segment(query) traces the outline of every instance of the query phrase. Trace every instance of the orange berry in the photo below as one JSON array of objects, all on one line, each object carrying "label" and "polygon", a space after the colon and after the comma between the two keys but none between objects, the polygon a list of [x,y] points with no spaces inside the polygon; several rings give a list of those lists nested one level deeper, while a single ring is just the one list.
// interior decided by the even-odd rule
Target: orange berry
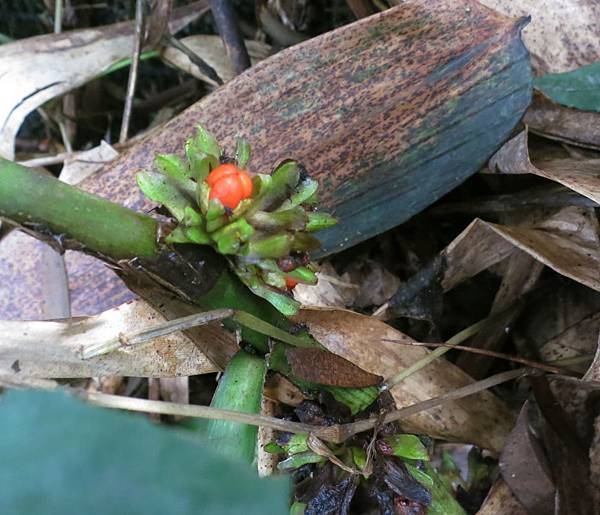
[{"label": "orange berry", "polygon": [[228,163],[226,164],[222,164],[213,169],[207,176],[206,181],[209,186],[213,187],[215,183],[223,177],[237,173],[239,170],[235,164]]},{"label": "orange berry", "polygon": [[294,288],[298,283],[299,282],[292,278],[286,276],[285,278],[286,288],[290,290]]},{"label": "orange berry", "polygon": [[219,199],[223,205],[228,208],[233,209],[237,207],[241,200],[251,197],[253,189],[252,181],[248,173],[240,169],[233,164],[221,164],[209,173],[206,181],[211,188],[209,199]]}]

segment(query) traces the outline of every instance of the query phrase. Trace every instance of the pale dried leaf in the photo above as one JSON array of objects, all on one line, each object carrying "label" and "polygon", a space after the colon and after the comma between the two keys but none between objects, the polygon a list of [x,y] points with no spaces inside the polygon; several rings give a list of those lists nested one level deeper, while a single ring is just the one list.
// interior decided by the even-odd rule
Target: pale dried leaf
[{"label": "pale dried leaf", "polygon": [[163,317],[142,301],[134,301],[89,318],[61,321],[0,321],[0,331],[4,337],[0,341],[0,373],[37,378],[65,378],[119,375],[145,377],[175,377],[216,372],[216,368],[198,349],[192,340],[180,333],[174,333],[131,348],[115,351],[109,354],[83,361],[79,354],[82,346],[115,338],[121,333],[128,333],[163,322]]},{"label": "pale dried leaf", "polygon": [[102,168],[103,164],[107,163],[119,156],[118,152],[110,145],[103,140],[98,146],[83,152],[78,153],[72,157],[68,157],[65,161],[60,174],[60,179],[69,184],[77,184],[93,174],[95,172]]},{"label": "pale dried leaf", "polygon": [[[10,159],[14,158],[14,141],[20,126],[28,114],[48,101],[76,88],[98,76],[112,65],[131,56],[133,41],[133,23],[125,22],[109,26],[77,30],[56,34],[51,34],[20,40],[0,46],[0,88],[3,92],[0,102],[0,155]],[[170,23],[170,29],[175,32],[207,10],[206,2],[198,2],[175,11]]]},{"label": "pale dried leaf", "polygon": [[532,63],[539,73],[554,73],[568,71],[596,61],[600,52],[600,4],[595,0],[480,0],[481,3],[502,13],[513,17],[531,16],[531,22],[523,31],[523,39],[532,56]]},{"label": "pale dried leaf", "polygon": [[598,223],[593,210],[584,208],[568,207],[543,220],[528,227],[493,224],[479,219],[473,221],[443,252],[446,262],[446,268],[442,282],[443,290],[449,290],[461,282],[505,258],[516,248],[523,250],[539,261],[559,273],[600,292],[600,251]]},{"label": "pale dried leaf", "polygon": [[527,510],[523,507],[512,493],[507,485],[502,479],[498,479],[494,484],[476,515],[528,515]]},{"label": "pale dried leaf", "polygon": [[[302,309],[295,320],[308,326],[311,333],[330,351],[344,358],[370,373],[389,378],[422,358],[429,352],[425,348],[393,343],[384,340],[412,341],[409,337],[376,319],[343,309]],[[505,438],[511,430],[513,417],[504,404],[489,392],[483,392],[412,416],[402,421],[404,431],[427,434],[440,439],[472,443],[497,453],[501,450]],[[444,359],[439,359],[393,387],[390,391],[398,409],[428,399],[471,383],[472,379],[457,367]]]},{"label": "pale dried leaf", "polygon": [[549,340],[540,349],[540,357],[545,361],[554,361],[584,355],[594,354],[596,351],[600,327],[600,312],[599,312],[585,318]]},{"label": "pale dried leaf", "polygon": [[541,161],[535,165],[531,162],[528,150],[528,140],[527,131],[523,131],[503,145],[501,149],[489,160],[489,171],[513,174],[529,173],[555,181],[589,198],[600,205],[600,159],[552,159]]},{"label": "pale dried leaf", "polygon": [[[225,83],[237,75],[230,58],[227,54],[220,37],[211,35],[193,35],[181,39],[181,42],[191,50],[216,71],[217,74]],[[187,55],[174,47],[168,46],[162,51],[162,57],[166,62],[199,79],[212,85],[217,86],[215,82],[204,74],[196,65],[192,63]],[[252,40],[245,40],[246,46],[253,65],[271,55],[271,48],[268,44]]]},{"label": "pale dried leaf", "polygon": [[309,285],[299,284],[294,288],[293,293],[295,299],[305,306],[330,307],[335,307],[344,308],[352,305],[359,291],[359,286],[351,281],[349,274],[345,273],[340,276],[329,262],[322,263],[321,269],[317,274],[319,282],[315,285]]}]

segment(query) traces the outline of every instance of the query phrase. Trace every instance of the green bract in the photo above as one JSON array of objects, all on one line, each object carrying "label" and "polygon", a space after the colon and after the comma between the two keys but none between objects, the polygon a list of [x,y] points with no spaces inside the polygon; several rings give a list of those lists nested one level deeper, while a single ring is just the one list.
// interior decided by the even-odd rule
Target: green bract
[{"label": "green bract", "polygon": [[[299,305],[290,295],[286,286],[286,279],[307,284],[316,284],[316,266],[308,262],[307,253],[320,248],[320,241],[309,233],[333,226],[337,221],[326,213],[313,211],[317,196],[318,182],[305,175],[301,165],[294,161],[285,161],[275,168],[272,174],[255,174],[253,178],[253,192],[251,197],[241,201],[234,210],[226,209],[218,199],[210,199],[211,188],[206,180],[211,170],[222,164],[222,149],[212,134],[199,125],[196,136],[188,140],[185,147],[186,160],[171,154],[159,154],[155,160],[155,171],[140,171],[137,176],[138,185],[147,197],[165,207],[177,223],[164,242],[209,245],[228,258],[231,267],[245,285],[257,295],[267,300],[286,316],[297,313]],[[250,146],[246,140],[238,138],[235,155],[237,167],[244,169],[251,155]],[[281,259],[285,261],[284,271],[279,265]]]}]

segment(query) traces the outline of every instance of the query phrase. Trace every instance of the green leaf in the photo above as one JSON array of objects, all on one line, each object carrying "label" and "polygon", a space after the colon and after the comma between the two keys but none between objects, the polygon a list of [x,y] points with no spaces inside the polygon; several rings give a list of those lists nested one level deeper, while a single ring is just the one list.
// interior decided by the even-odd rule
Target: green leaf
[{"label": "green leaf", "polygon": [[355,465],[358,469],[362,471],[366,467],[367,461],[367,454],[364,448],[357,447],[350,447],[351,452],[353,461]]},{"label": "green leaf", "polygon": [[307,214],[308,220],[306,230],[310,232],[313,232],[325,229],[331,227],[337,223],[337,219],[327,213],[321,212],[309,212]]},{"label": "green leaf", "polygon": [[295,280],[304,284],[315,285],[318,281],[316,274],[310,268],[302,266],[304,267],[299,267],[290,272],[285,275]]},{"label": "green leaf", "polygon": [[142,191],[148,198],[165,206],[178,221],[182,221],[185,216],[185,212],[188,207],[193,209],[193,203],[185,194],[181,192],[170,178],[157,172],[143,171],[138,173],[136,177],[138,185]]},{"label": "green leaf", "polygon": [[392,447],[394,455],[403,458],[429,461],[429,455],[426,448],[417,436],[409,434],[396,434],[384,439],[385,442]]},{"label": "green leaf", "polygon": [[315,453],[311,451],[300,453],[295,454],[284,460],[278,463],[277,468],[281,471],[287,471],[296,469],[306,464],[313,463],[321,463],[327,460],[326,458]]},{"label": "green leaf", "polygon": [[310,178],[306,178],[298,184],[295,190],[292,194],[289,199],[284,201],[277,211],[282,210],[286,210],[292,207],[295,207],[306,202],[315,195],[319,186],[318,182],[315,180]]},{"label": "green leaf", "polygon": [[151,423],[143,416],[91,407],[60,393],[10,391],[0,401],[0,482],[2,489],[0,500],[0,513],[27,515],[64,515],[88,513],[126,513],[130,515],[185,515],[192,513],[262,515],[268,513],[285,513],[288,508],[288,482],[284,479],[261,480],[249,466],[226,458],[178,431]]},{"label": "green leaf", "polygon": [[205,129],[201,125],[197,125],[197,134],[195,139],[195,143],[200,151],[205,153],[210,156],[215,156],[213,157],[219,158],[221,154],[221,149],[215,137],[210,132]]},{"label": "green leaf", "polygon": [[292,235],[287,233],[280,233],[272,235],[258,238],[249,241],[242,250],[242,254],[250,259],[267,258],[282,258],[288,256],[291,249],[294,239]]},{"label": "green leaf", "polygon": [[155,167],[162,173],[177,180],[187,181],[189,178],[189,171],[181,158],[175,154],[158,154],[155,158],[154,163]]},{"label": "green leaf", "polygon": [[251,149],[250,145],[246,139],[241,137],[237,139],[235,157],[237,164],[238,168],[245,168],[248,163],[250,159],[251,153]]},{"label": "green leaf", "polygon": [[296,501],[295,501],[290,508],[290,515],[304,515],[307,504],[302,502]]},{"label": "green leaf", "polygon": [[541,91],[552,100],[565,106],[587,111],[593,111],[600,112],[600,61],[596,62],[569,72],[553,74],[547,74],[534,79],[534,86]]},{"label": "green leaf", "polygon": [[427,515],[467,515],[462,507],[456,500],[452,492],[441,479],[433,467],[428,463],[423,464],[422,469],[418,469],[411,464],[405,463],[407,469],[413,476],[418,481],[430,491],[432,496],[432,501],[427,510]]}]

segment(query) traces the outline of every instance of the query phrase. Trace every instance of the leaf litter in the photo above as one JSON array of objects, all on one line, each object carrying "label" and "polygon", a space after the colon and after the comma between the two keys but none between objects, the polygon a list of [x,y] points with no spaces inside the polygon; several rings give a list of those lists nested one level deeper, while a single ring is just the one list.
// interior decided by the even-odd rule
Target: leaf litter
[{"label": "leaf litter", "polygon": [[[591,107],[548,92],[548,84],[560,93],[563,77],[537,82],[555,101],[536,93],[521,131],[508,140],[478,175],[409,222],[322,262],[318,286],[297,288],[294,296],[306,306],[296,318],[340,361],[306,348],[287,351],[296,376],[326,384],[375,387],[426,358],[431,352],[415,343],[442,342],[455,332],[484,320],[467,345],[485,349],[496,349],[546,363],[558,363],[584,377],[527,377],[515,387],[499,386],[459,398],[443,397],[493,373],[524,374],[504,361],[455,350],[419,369],[384,393],[370,409],[354,418],[333,396],[299,389],[282,376],[267,378],[264,425],[271,428],[262,445],[303,435],[295,420],[313,425],[306,450],[263,456],[262,474],[274,474],[276,462],[305,463],[293,467],[295,505],[310,513],[358,513],[357,506],[371,505],[390,513],[463,513],[467,497],[476,498],[474,486],[452,478],[451,468],[430,467],[427,456],[445,441],[474,444],[501,461],[481,474],[494,485],[478,513],[519,513],[525,508],[552,510],[557,498],[562,509],[585,514],[597,503],[600,480],[597,399],[599,332],[600,250],[596,207],[600,198],[598,114],[581,110]],[[0,321],[5,341],[0,344],[0,377],[4,384],[57,387],[41,379],[105,377],[105,385],[88,397],[98,404],[170,415],[172,420],[185,425],[187,416],[207,416],[194,411],[194,396],[201,377],[213,378],[237,348],[236,336],[218,325],[165,335],[146,343],[82,361],[77,351],[83,343],[102,342],[190,314],[189,308],[157,294],[151,306],[141,299],[121,304],[132,296],[106,271],[90,262],[87,274],[77,287],[103,284],[110,300],[104,304],[76,296],[75,313],[96,316],[44,322]],[[597,8],[584,0],[540,7],[529,2],[499,1],[483,3],[506,14],[534,15],[524,37],[537,73],[569,71],[589,62],[598,28],[592,23],[574,31]],[[6,285],[16,276],[25,295],[13,306],[18,285],[4,290],[3,316],[41,318],[32,308],[43,296],[35,261],[18,266],[18,250],[33,248],[24,235],[12,233],[0,244]],[[217,36],[197,35],[182,39],[226,81],[234,76]],[[65,86],[52,93],[58,97],[131,53],[107,32],[101,44],[115,44],[124,56],[91,52],[94,59],[81,81],[66,68]],[[273,19],[261,28],[275,40],[285,26],[294,42],[305,38],[280,4],[268,10]],[[19,105],[18,113],[7,116],[4,154],[11,155],[17,131],[26,114],[50,98],[36,97],[36,104]],[[84,177],[115,156],[104,142],[97,154],[77,152],[81,170],[62,170]],[[213,83],[177,51],[167,46],[162,59],[212,87]],[[262,59],[277,49],[257,40],[247,43],[252,57]],[[385,415],[424,402],[422,411],[385,423]],[[421,455],[396,454],[407,439],[424,449]],[[143,394],[155,403],[136,402],[142,382],[128,376],[150,377]],[[339,440],[329,429],[364,423]],[[485,211],[486,194],[496,207],[474,219],[467,208]],[[588,292],[575,300],[551,301],[547,292],[562,300],[575,290]],[[130,396],[116,402],[102,392],[123,392]],[[551,414],[551,402],[560,404],[561,419]],[[469,474],[477,474],[475,462],[466,465]],[[576,9],[578,17],[564,16],[567,8]],[[551,182],[562,185],[562,190],[548,189]],[[433,408],[426,400],[442,396]],[[60,38],[47,36],[45,41],[55,44]],[[47,298],[57,299],[55,287]],[[390,454],[390,441],[399,447]],[[55,162],[73,157],[58,155]]]}]

